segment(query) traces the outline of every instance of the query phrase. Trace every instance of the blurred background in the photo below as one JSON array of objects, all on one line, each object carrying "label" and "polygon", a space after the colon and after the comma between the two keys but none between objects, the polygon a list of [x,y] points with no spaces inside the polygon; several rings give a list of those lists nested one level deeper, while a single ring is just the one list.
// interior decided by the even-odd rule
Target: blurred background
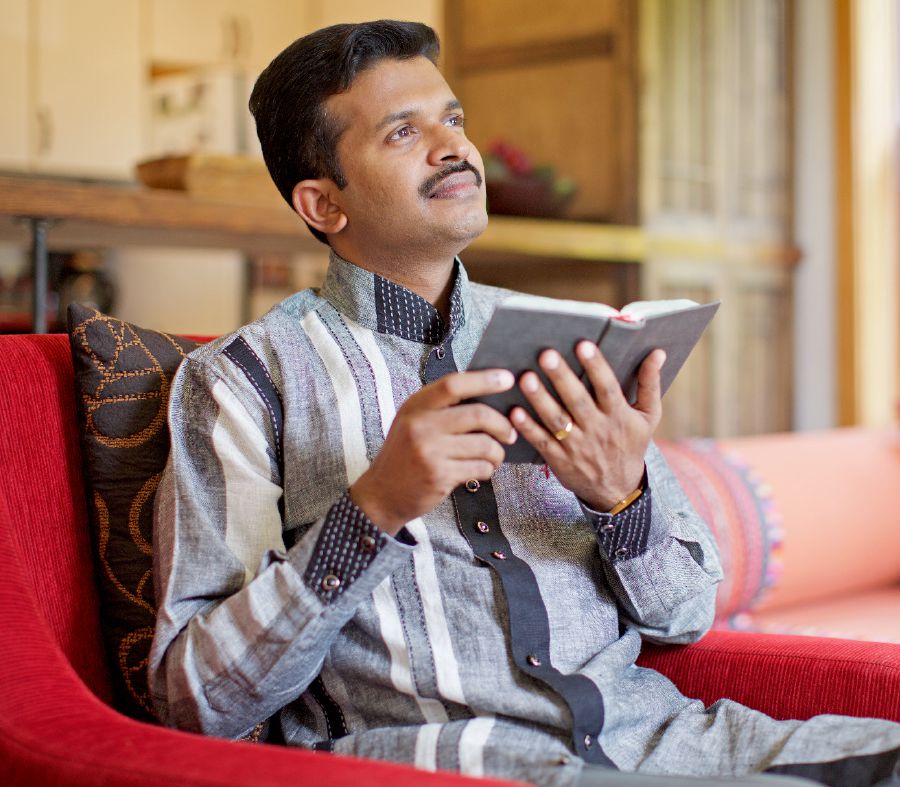
[{"label": "blurred background", "polygon": [[[663,436],[731,436],[852,424],[893,424],[898,402],[898,106],[898,0],[512,0],[0,0],[0,331],[31,331],[42,309],[48,330],[64,330],[64,306],[77,300],[150,328],[200,336],[224,333],[261,314],[288,293],[320,283],[328,257],[279,197],[263,171],[246,99],[260,70],[292,40],[323,25],[384,17],[419,20],[436,28],[443,42],[442,69],[467,110],[467,131],[488,162],[490,229],[462,256],[475,280],[553,296],[603,301],[617,306],[644,298],[722,299],[720,313],[667,396]],[[35,281],[32,258],[47,243],[47,269]]]}]

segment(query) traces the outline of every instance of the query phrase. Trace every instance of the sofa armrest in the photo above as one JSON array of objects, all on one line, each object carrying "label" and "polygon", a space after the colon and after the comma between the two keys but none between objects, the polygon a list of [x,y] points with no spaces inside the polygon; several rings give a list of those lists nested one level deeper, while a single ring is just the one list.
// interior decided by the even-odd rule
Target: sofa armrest
[{"label": "sofa armrest", "polygon": [[658,670],[671,679],[686,696],[700,699],[708,705],[721,698],[731,699],[781,719],[805,719],[818,714],[829,713],[900,721],[900,645],[829,638],[722,631],[711,631],[698,643],[687,646],[644,646],[637,664]]},{"label": "sofa armrest", "polygon": [[326,784],[330,787],[357,787],[361,784],[388,787],[464,787],[468,785],[514,785],[510,782],[472,779],[451,773],[425,773],[407,766],[337,756],[281,746],[226,741],[168,729],[132,720],[106,706],[85,686],[68,661],[38,609],[17,550],[13,532],[15,525],[0,495],[0,554],[5,555],[0,580],[0,758],[4,786],[47,784],[82,787],[124,785],[155,787],[166,784],[200,786],[247,784],[264,785]]}]

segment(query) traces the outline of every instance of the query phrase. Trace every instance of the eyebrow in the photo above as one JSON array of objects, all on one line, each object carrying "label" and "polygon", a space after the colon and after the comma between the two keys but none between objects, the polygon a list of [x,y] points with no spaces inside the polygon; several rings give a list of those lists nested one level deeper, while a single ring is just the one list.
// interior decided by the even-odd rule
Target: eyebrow
[{"label": "eyebrow", "polygon": [[[406,120],[413,117],[421,111],[420,108],[415,107],[403,110],[385,116],[377,125],[375,130],[379,131],[388,126],[396,122]],[[446,105],[443,111],[450,111],[456,109],[461,109],[462,106],[460,100],[452,99]]]}]

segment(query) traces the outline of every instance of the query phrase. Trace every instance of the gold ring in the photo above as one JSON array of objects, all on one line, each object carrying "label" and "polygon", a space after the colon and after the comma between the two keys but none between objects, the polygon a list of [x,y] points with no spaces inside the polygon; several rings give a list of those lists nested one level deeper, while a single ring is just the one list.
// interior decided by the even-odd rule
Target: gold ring
[{"label": "gold ring", "polygon": [[562,442],[567,439],[571,432],[573,427],[573,423],[570,419],[563,428],[555,432],[554,436],[557,441]]}]

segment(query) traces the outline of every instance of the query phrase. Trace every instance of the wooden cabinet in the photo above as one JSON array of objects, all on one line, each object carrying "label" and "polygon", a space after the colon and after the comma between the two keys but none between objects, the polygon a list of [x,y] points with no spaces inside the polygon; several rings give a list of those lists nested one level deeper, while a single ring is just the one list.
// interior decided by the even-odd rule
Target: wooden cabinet
[{"label": "wooden cabinet", "polygon": [[465,105],[468,134],[483,153],[492,140],[504,139],[524,149],[536,163],[552,165],[559,174],[575,178],[579,189],[567,212],[567,217],[623,224],[637,223],[637,135],[636,112],[638,92],[636,49],[637,33],[637,3],[633,0],[559,0],[549,5],[541,0],[446,0],[445,60],[449,83]]},{"label": "wooden cabinet", "polygon": [[6,0],[3,5],[3,12],[0,16],[0,103],[3,107],[3,121],[0,125],[0,168],[23,170],[28,166],[30,153],[29,134],[28,57],[29,5],[27,0]]},{"label": "wooden cabinet", "polygon": [[[540,243],[536,225],[524,241],[541,251],[540,261],[519,243],[505,252],[477,242],[466,258],[475,278],[505,286],[564,297],[604,300],[618,306],[634,298],[692,298],[698,301],[722,300],[721,310],[666,397],[661,437],[730,436],[790,429],[792,402],[792,278],[798,254],[792,243],[792,202],[790,89],[791,0],[607,0],[591,3],[560,0],[549,6],[536,0],[447,0],[447,54],[448,79],[467,109],[467,130],[480,148],[499,136],[525,147],[533,157],[577,178],[581,191],[568,216],[638,226],[642,246],[637,265],[622,264],[633,256],[605,254],[603,264],[580,262],[579,242],[572,243],[571,256]],[[548,235],[579,237],[581,224],[550,229]]]},{"label": "wooden cabinet", "polygon": [[129,179],[141,149],[142,83],[139,0],[82,0],[76,4],[64,0],[7,0],[3,7],[0,91],[6,112],[0,138],[0,159],[5,167],[39,173]]},{"label": "wooden cabinet", "polygon": [[131,178],[134,165],[140,155],[143,83],[140,41],[140,10],[138,0],[80,0],[76,3],[59,0],[36,0],[36,63],[34,109],[37,127],[33,162],[37,172]]},{"label": "wooden cabinet", "polygon": [[153,0],[150,7],[150,59],[155,65],[172,68],[228,64],[243,67],[253,75],[259,72],[274,56],[295,39],[308,31],[308,11],[305,4],[290,0],[256,0],[252,4],[242,0]]},{"label": "wooden cabinet", "polygon": [[[728,436],[787,430],[792,426],[793,265],[798,255],[792,243],[792,202],[790,88],[791,0],[716,0],[641,0],[641,55],[644,89],[641,102],[642,214],[650,251],[642,269],[642,291],[648,298],[689,297],[699,300],[721,299],[723,305],[701,344],[667,395],[662,435]],[[698,244],[713,252],[697,254]]]}]

